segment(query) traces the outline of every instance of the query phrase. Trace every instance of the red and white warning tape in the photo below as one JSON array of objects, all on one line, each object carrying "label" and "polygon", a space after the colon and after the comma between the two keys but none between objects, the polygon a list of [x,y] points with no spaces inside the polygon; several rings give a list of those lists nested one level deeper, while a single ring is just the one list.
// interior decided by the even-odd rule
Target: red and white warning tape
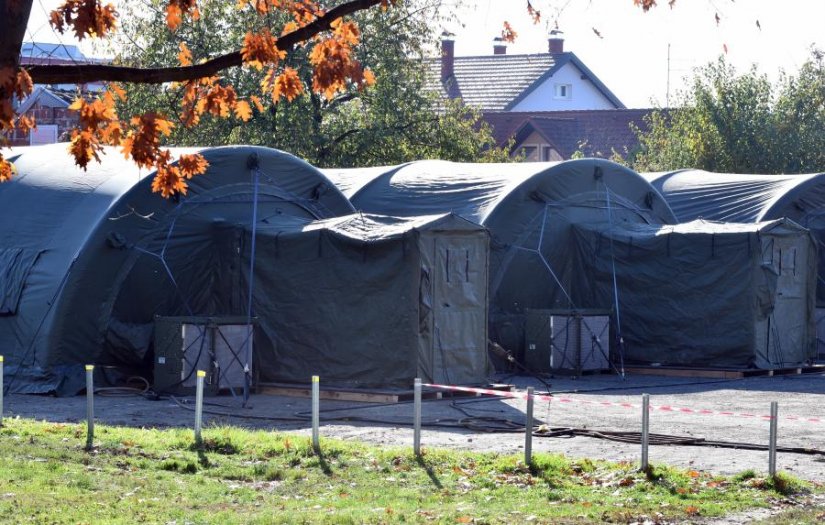
[{"label": "red and white warning tape", "polygon": [[[650,405],[650,411],[674,412],[698,415],[707,415],[761,419],[770,421],[771,415],[760,415],[744,412],[722,411],[665,405]],[[564,397],[537,394],[533,396],[533,400],[540,401],[567,403],[573,403],[611,407],[617,407],[629,409],[641,409],[641,405],[627,402],[601,401]],[[480,388],[435,384],[422,384],[422,386],[447,390],[497,396],[507,398],[527,399],[527,392],[506,391]],[[823,418],[790,415],[781,417],[779,419],[814,423],[821,423],[825,421]]]}]

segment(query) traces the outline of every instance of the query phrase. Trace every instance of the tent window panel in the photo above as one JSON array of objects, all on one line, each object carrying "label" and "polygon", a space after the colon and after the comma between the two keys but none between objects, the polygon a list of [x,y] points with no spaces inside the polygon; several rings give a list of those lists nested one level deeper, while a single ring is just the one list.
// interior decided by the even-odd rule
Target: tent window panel
[{"label": "tent window panel", "polygon": [[0,249],[0,315],[13,315],[17,313],[18,306],[30,272],[42,251],[18,248]]},{"label": "tent window panel", "polygon": [[770,241],[765,243],[762,253],[762,263],[765,265],[773,265],[774,261],[774,242],[772,238]]}]

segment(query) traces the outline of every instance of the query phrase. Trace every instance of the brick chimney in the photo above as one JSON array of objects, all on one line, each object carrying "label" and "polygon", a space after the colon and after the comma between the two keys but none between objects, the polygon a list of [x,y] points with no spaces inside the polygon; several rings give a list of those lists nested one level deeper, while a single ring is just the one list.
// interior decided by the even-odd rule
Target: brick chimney
[{"label": "brick chimney", "polygon": [[442,83],[453,76],[454,72],[454,47],[455,43],[454,38],[454,34],[444,31],[441,36],[441,77]]},{"label": "brick chimney", "polygon": [[502,55],[506,54],[507,46],[503,38],[499,36],[493,39],[494,44],[493,47],[493,51],[494,55]]},{"label": "brick chimney", "polygon": [[560,54],[564,52],[564,43],[563,32],[556,29],[550,30],[550,35],[548,40],[549,48],[549,53],[554,54]]}]

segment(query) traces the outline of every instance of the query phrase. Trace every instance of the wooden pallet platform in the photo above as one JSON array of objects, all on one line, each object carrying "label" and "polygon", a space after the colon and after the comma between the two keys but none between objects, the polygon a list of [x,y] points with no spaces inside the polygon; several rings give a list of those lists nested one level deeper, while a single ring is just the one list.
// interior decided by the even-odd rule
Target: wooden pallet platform
[{"label": "wooden pallet platform", "polygon": [[815,365],[811,366],[782,368],[776,369],[741,369],[701,368],[691,368],[648,366],[627,367],[624,371],[628,374],[643,375],[655,375],[673,377],[692,377],[703,378],[736,379],[748,377],[768,377],[778,375],[791,375],[825,373],[825,365]]},{"label": "wooden pallet platform", "polygon": [[[320,399],[356,402],[377,403],[395,403],[412,401],[414,396],[413,389],[380,389],[352,388],[320,385]],[[293,397],[311,397],[311,386],[304,384],[280,383],[259,383],[255,391],[260,394]],[[474,397],[481,394],[447,391],[438,389],[424,388],[422,392],[422,399],[426,400],[459,397]],[[513,391],[513,385],[494,384],[485,386],[482,388],[505,391]]]}]

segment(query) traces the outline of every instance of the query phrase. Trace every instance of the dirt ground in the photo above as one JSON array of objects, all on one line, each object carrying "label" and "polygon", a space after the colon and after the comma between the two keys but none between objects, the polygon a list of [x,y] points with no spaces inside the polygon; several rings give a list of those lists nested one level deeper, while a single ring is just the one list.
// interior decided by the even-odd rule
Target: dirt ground
[{"label": "dirt ground", "polygon": [[[779,402],[778,445],[825,450],[825,375],[796,375],[725,380],[640,376],[595,375],[576,379],[556,377],[549,380],[557,401],[535,403],[535,417],[553,427],[571,427],[616,431],[640,431],[641,393],[651,394],[651,405],[754,414],[749,417],[653,410],[650,417],[651,432],[714,440],[768,444],[769,422],[760,416],[769,414],[770,401]],[[486,424],[478,418],[504,419],[523,425],[527,401],[518,399],[466,398],[425,401],[422,416],[426,426],[422,438],[423,447],[444,447],[514,453],[524,450],[524,432],[484,432],[457,425],[461,419],[481,425]],[[412,404],[379,405],[321,400],[322,436],[357,439],[377,444],[412,446]],[[206,398],[206,424],[226,424],[310,434],[310,400],[305,398],[253,395],[245,409],[240,399],[228,396]],[[192,426],[194,413],[170,399],[149,400],[140,396],[112,397],[97,396],[95,400],[96,420],[109,424],[147,427]],[[651,461],[730,475],[748,469],[767,472],[768,452],[705,447],[652,445],[650,451]],[[638,462],[640,446],[586,437],[534,437],[533,451],[563,453],[569,456]],[[62,398],[13,394],[5,399],[5,416],[20,416],[59,422],[77,422],[85,419],[85,396]],[[808,480],[825,482],[825,455],[778,454],[778,468]],[[498,377],[520,389],[533,385],[537,392],[546,389],[538,380],[526,377]],[[791,416],[821,419],[818,423],[787,418]],[[182,404],[193,404],[192,398],[181,398]],[[628,402],[632,407],[615,405]]]}]

